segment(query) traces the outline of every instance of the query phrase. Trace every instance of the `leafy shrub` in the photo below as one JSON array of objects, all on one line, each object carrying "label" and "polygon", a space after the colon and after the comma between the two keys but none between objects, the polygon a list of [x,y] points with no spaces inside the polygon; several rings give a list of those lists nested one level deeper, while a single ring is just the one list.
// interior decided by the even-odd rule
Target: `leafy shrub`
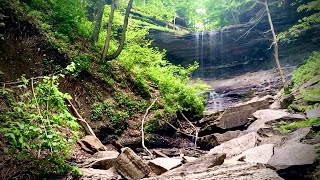
[{"label": "leafy shrub", "polygon": [[[54,76],[50,77],[46,77],[38,82],[30,82],[26,79],[22,77],[23,84],[19,86],[19,92],[16,94],[22,94],[15,97],[11,96],[11,109],[0,117],[5,121],[1,124],[3,128],[0,131],[7,139],[13,148],[17,149],[24,154],[35,157],[56,158],[56,160],[61,159],[62,161],[69,156],[72,149],[78,137],[77,131],[80,127],[74,116],[69,113],[68,108],[65,104],[65,100],[72,98],[67,94],[60,92],[58,88],[58,76]],[[8,91],[5,91],[6,96],[10,96]]]}]

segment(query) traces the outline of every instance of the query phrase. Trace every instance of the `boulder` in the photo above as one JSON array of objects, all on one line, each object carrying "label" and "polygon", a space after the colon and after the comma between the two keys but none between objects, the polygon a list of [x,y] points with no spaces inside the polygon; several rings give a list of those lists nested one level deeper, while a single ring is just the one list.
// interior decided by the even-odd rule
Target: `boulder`
[{"label": "boulder", "polygon": [[215,112],[212,114],[208,114],[202,119],[204,120],[199,121],[197,125],[199,127],[203,127],[200,132],[200,134],[209,134],[209,132],[213,132],[217,130],[218,129],[226,130],[234,128],[243,126],[249,123],[249,119],[248,118],[252,117],[252,113],[253,113],[261,109],[265,109],[269,107],[269,96],[260,99],[256,98],[248,102],[236,105],[228,108],[221,112]]},{"label": "boulder", "polygon": [[115,151],[99,151],[95,153],[92,157],[97,159],[102,158],[117,158],[119,154],[119,152]]},{"label": "boulder", "polygon": [[238,164],[232,165],[222,165],[209,168],[199,168],[201,169],[194,168],[187,171],[176,171],[177,169],[172,170],[174,171],[169,171],[159,176],[146,179],[147,180],[193,180],[197,179],[206,180],[257,180],[255,179],[264,180],[283,180],[275,171],[264,166],[259,164],[243,162],[239,162]]},{"label": "boulder", "polygon": [[213,148],[218,145],[218,143],[217,139],[215,135],[212,134],[210,135],[203,136],[198,138],[197,142],[198,146],[202,148],[203,149],[209,149]]},{"label": "boulder", "polygon": [[82,149],[83,149],[88,152],[93,154],[94,153],[100,151],[105,151],[106,149],[106,148],[97,137],[90,135],[88,135],[84,137],[78,141],[78,142]]},{"label": "boulder", "polygon": [[271,159],[268,161],[268,165],[272,166],[278,170],[283,169],[285,169],[291,166],[303,165],[307,165],[311,164],[315,161],[316,155],[316,150],[314,146],[291,141],[289,141],[279,148],[275,148],[275,152]]},{"label": "boulder", "polygon": [[84,164],[80,165],[81,167],[88,168],[101,169],[106,170],[114,166],[115,161],[119,155],[119,153],[115,151],[99,151],[93,155],[93,158],[87,160]]},{"label": "boulder", "polygon": [[121,177],[117,172],[114,167],[107,170],[103,170],[90,168],[80,168],[80,169],[83,174],[81,178],[79,179],[84,180],[90,180],[94,179],[105,180],[114,180],[121,179]]},{"label": "boulder", "polygon": [[238,130],[236,131],[228,131],[222,134],[218,133],[215,133],[214,135],[218,144],[222,144],[222,143],[233,139],[238,137],[241,133],[242,132]]},{"label": "boulder", "polygon": [[163,174],[163,173],[175,168],[181,165],[182,165],[182,163],[181,159],[167,158],[156,158],[156,159],[149,161],[148,165],[149,165],[153,172],[158,175]]},{"label": "boulder", "polygon": [[295,97],[291,94],[286,94],[288,95],[283,95],[285,96],[281,97],[280,101],[280,105],[281,109],[287,109],[292,102],[293,102],[294,98]]},{"label": "boulder", "polygon": [[126,147],[121,149],[121,153],[115,161],[114,165],[118,172],[123,175],[126,179],[141,179],[149,175],[150,171],[151,171],[148,165],[144,163],[142,159],[132,150],[131,149]]},{"label": "boulder", "polygon": [[269,102],[268,98],[263,100],[259,100],[247,103],[248,104],[243,104],[233,107],[226,109],[222,115],[217,119],[219,122],[218,127],[222,128],[223,129],[229,129],[247,124],[248,122],[248,118],[251,117],[252,113],[256,112],[256,111],[261,109],[265,109],[269,107]]},{"label": "boulder", "polygon": [[246,150],[250,149],[256,146],[257,142],[258,134],[254,132],[247,134],[231,140],[224,143],[214,148],[209,151],[209,154],[219,153],[223,153],[227,154],[227,158],[229,158],[240,154]]},{"label": "boulder", "polygon": [[265,144],[263,145],[254,147],[245,151],[239,155],[235,157],[231,158],[230,162],[231,161],[237,161],[241,159],[243,161],[251,163],[256,163],[267,164],[273,155],[274,145],[272,144]]},{"label": "boulder", "polygon": [[320,107],[316,107],[316,108],[306,110],[306,114],[307,118],[315,118],[320,117]]}]

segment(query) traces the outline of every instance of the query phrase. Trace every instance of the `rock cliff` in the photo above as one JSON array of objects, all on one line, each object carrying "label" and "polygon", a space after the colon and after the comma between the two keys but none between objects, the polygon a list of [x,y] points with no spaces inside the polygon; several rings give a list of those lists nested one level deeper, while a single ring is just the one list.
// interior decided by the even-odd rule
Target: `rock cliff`
[{"label": "rock cliff", "polygon": [[[263,69],[270,69],[275,67],[273,60],[272,40],[267,17],[264,13],[262,5],[258,5],[240,16],[240,21],[242,24],[226,27],[222,29],[209,31],[195,32],[182,35],[176,35],[173,33],[156,30],[151,29],[148,38],[153,40],[152,46],[167,50],[167,57],[172,63],[187,66],[195,61],[199,62],[199,69],[195,72],[194,77],[209,78],[218,78],[237,75],[247,72],[257,71]],[[282,65],[296,65],[300,63],[314,51],[320,49],[320,39],[318,35],[320,32],[320,27],[314,27],[307,32],[305,32],[297,39],[290,39],[280,44],[280,58]],[[278,33],[286,30],[300,19],[303,14],[296,12],[296,7],[288,6],[279,7],[271,6],[271,13],[276,31]],[[255,16],[263,18],[258,23],[251,19]]]}]

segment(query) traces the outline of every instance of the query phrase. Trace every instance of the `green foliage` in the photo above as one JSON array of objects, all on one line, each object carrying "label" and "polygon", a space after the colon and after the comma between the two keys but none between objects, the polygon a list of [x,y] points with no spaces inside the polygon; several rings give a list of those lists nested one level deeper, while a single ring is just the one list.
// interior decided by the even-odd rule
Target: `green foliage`
[{"label": "green foliage", "polygon": [[[33,157],[43,157],[49,160],[53,160],[60,165],[64,163],[64,159],[68,157],[78,138],[78,133],[77,131],[80,127],[76,120],[76,118],[69,113],[68,108],[65,104],[65,100],[72,98],[67,94],[60,92],[58,88],[58,82],[59,76],[54,76],[50,77],[44,77],[44,79],[34,82],[28,80],[22,77],[22,84],[17,87],[19,87],[18,92],[14,92],[20,95],[14,97],[11,93],[10,103],[10,110],[2,115],[1,118],[3,121],[1,124],[2,129],[0,131],[6,138],[12,147],[20,151],[22,154]],[[6,94],[7,98],[10,95]]]},{"label": "green foliage", "polygon": [[200,115],[204,109],[204,98],[198,97],[196,94],[207,88],[204,86],[198,86],[202,83],[196,83],[192,86],[189,85],[191,73],[198,67],[198,64],[191,65],[187,68],[173,65],[164,59],[165,53],[164,51],[160,51],[154,48],[149,47],[151,42],[145,39],[146,34],[148,33],[148,29],[142,28],[135,24],[132,23],[127,34],[127,44],[119,58],[119,62],[125,67],[133,73],[136,77],[143,78],[147,81],[151,81],[157,85],[161,96],[165,102],[165,108],[168,112],[173,113],[179,110],[187,110],[194,111],[196,115]]},{"label": "green foliage", "polygon": [[306,61],[304,65],[300,66],[293,74],[292,79],[294,83],[294,87],[297,88],[301,86],[303,84],[309,81],[311,81],[312,82],[317,80],[317,77],[315,76],[320,75],[320,65],[319,67],[320,61],[320,52],[314,52]]},{"label": "green foliage", "polygon": [[306,83],[313,84],[315,84],[309,87],[305,88],[304,88],[300,91],[303,100],[309,104],[306,106],[299,106],[300,110],[303,110],[312,108],[320,106],[320,84],[319,80],[320,74],[320,52],[314,52],[306,61],[303,65],[298,68],[293,74],[292,78],[294,85],[294,89],[297,89],[305,84]]},{"label": "green foliage", "polygon": [[130,118],[136,113],[145,111],[146,107],[146,104],[141,100],[136,99],[132,99],[129,95],[117,91],[115,94],[114,99],[115,97],[115,102],[107,101],[101,102],[97,102],[92,105],[91,111],[92,115],[91,117],[93,120],[97,120],[105,122],[108,125],[113,129],[114,129],[116,134],[121,134],[126,127],[127,121]]},{"label": "green foliage", "polygon": [[304,121],[300,121],[294,122],[287,124],[279,126],[281,127],[275,128],[278,130],[283,133],[288,133],[298,128],[305,127],[316,126],[320,125],[320,118],[312,118]]},{"label": "green foliage", "polygon": [[[279,37],[280,40],[284,41],[291,38],[297,38],[303,32],[309,29],[314,25],[320,24],[320,0],[314,0],[305,4],[300,5],[297,9],[298,12],[302,12],[305,11],[311,13],[309,12],[313,12],[308,16],[306,16],[299,20],[299,21],[296,25],[292,26],[289,30],[280,34]],[[297,3],[293,3],[294,5]]]}]

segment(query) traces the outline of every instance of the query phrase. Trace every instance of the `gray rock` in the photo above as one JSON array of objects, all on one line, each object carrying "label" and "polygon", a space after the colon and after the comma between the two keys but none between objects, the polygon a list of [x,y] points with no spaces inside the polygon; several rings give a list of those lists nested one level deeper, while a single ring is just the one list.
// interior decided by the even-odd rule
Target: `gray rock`
[{"label": "gray rock", "polygon": [[262,165],[252,163],[242,162],[237,163],[239,164],[231,165],[222,165],[209,168],[208,169],[204,168],[199,169],[195,168],[188,171],[175,171],[176,169],[173,170],[175,172],[169,171],[161,175],[156,177],[148,178],[148,180],[193,180],[197,179],[206,180],[282,180],[274,170],[269,169]]},{"label": "gray rock", "polygon": [[284,169],[285,169],[291,166],[300,165],[306,165],[311,164],[315,161],[316,155],[316,150],[314,146],[290,141],[279,148],[275,148],[275,153],[269,161],[268,164],[269,165],[277,169],[277,170]]},{"label": "gray rock", "polygon": [[126,179],[141,179],[147,176],[150,172],[151,171],[149,166],[143,162],[143,160],[129,148],[126,147],[121,149],[121,153],[115,161],[115,163],[114,165],[118,172],[123,175]]},{"label": "gray rock", "polygon": [[117,158],[119,154],[119,152],[115,151],[98,151],[100,152],[96,152],[93,156],[93,158],[99,159],[100,158]]},{"label": "gray rock", "polygon": [[256,112],[256,111],[261,109],[265,109],[269,107],[269,100],[267,99],[263,99],[265,100],[260,100],[247,103],[248,104],[243,104],[233,107],[226,109],[224,113],[217,119],[219,122],[218,127],[222,128],[223,129],[228,129],[241,126],[247,124],[248,122],[248,118],[251,117],[252,113]]},{"label": "gray rock", "polygon": [[238,155],[245,151],[246,150],[250,149],[256,146],[258,137],[257,133],[253,132],[248,134],[247,134],[231,140],[224,143],[214,148],[209,151],[209,154],[219,153],[223,153],[227,154],[227,158]]},{"label": "gray rock", "polygon": [[202,131],[206,131],[206,132],[210,131],[214,132],[217,129],[230,129],[248,124],[249,123],[249,119],[248,118],[252,117],[252,113],[253,113],[261,109],[265,109],[269,107],[269,97],[265,97],[260,99],[256,98],[248,102],[240,104],[230,107],[226,109],[222,112],[215,112],[211,114],[207,114],[202,120],[198,122],[198,126],[204,127],[200,130]]},{"label": "gray rock", "polygon": [[307,119],[308,118],[315,118],[320,117],[320,107],[312,109],[309,110],[306,110]]},{"label": "gray rock", "polygon": [[247,129],[248,132],[258,132],[260,129],[269,128],[271,127],[265,124],[268,123],[278,119],[280,119],[285,116],[289,115],[289,113],[288,113],[283,110],[278,110],[264,109],[266,110],[261,110],[257,111],[254,113],[253,114],[254,117],[258,119],[252,123]]},{"label": "gray rock", "polygon": [[114,151],[99,151],[93,155],[93,158],[86,160],[86,162],[79,166],[81,167],[88,168],[92,168],[106,170],[114,166],[115,161],[117,158],[119,154],[118,152]]},{"label": "gray rock", "polygon": [[242,132],[238,130],[236,131],[229,131],[225,133],[221,134],[219,133],[215,133],[214,135],[216,138],[216,140],[218,144],[222,144],[222,143],[238,137],[241,133]]},{"label": "gray rock", "polygon": [[156,158],[156,159],[149,161],[148,165],[149,165],[152,170],[155,174],[159,175],[164,173],[181,165],[182,165],[182,163],[181,159],[167,158]]},{"label": "gray rock", "polygon": [[230,159],[229,161],[237,161],[241,159],[243,161],[251,163],[258,163],[267,164],[270,159],[273,155],[274,145],[272,144],[264,144],[264,145],[253,147],[255,148],[249,149],[245,151],[239,155]]},{"label": "gray rock", "polygon": [[92,179],[101,180],[114,180],[121,179],[121,177],[117,172],[114,167],[107,170],[103,170],[90,168],[80,168],[81,172],[82,170],[83,176],[79,179],[84,180],[94,180]]},{"label": "gray rock", "polygon": [[292,102],[293,102],[294,98],[295,97],[291,94],[286,94],[288,95],[285,95],[281,98],[280,103],[281,110],[282,109],[287,109]]},{"label": "gray rock", "polygon": [[168,174],[172,173],[191,172],[197,170],[201,171],[202,170],[206,170],[215,166],[222,165],[226,157],[226,154],[205,154],[207,155],[202,156],[196,160],[192,161],[181,166],[166,173],[165,174],[170,173]]},{"label": "gray rock", "polygon": [[79,145],[80,143],[81,148],[85,150],[90,153],[94,153],[100,151],[105,151],[106,149],[106,148],[101,142],[98,138],[91,135],[88,135],[78,141]]},{"label": "gray rock", "polygon": [[291,114],[287,115],[281,118],[281,119],[286,120],[301,121],[306,120],[306,117],[304,115],[300,114]]}]

